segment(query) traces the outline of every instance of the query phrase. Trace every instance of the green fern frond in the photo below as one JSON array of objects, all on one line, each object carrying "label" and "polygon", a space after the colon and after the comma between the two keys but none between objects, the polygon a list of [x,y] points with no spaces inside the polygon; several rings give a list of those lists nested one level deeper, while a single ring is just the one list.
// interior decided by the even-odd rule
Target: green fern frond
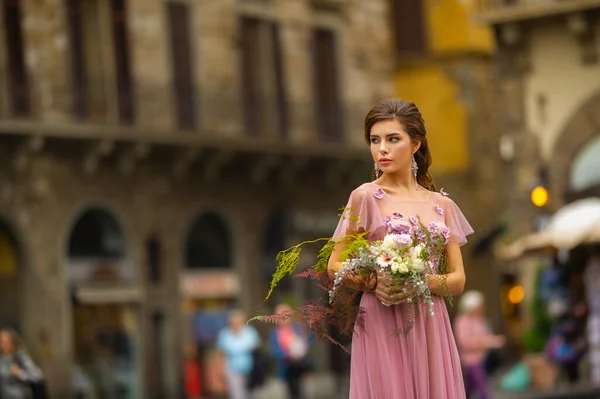
[{"label": "green fern frond", "polygon": [[330,241],[330,238],[318,238],[318,239],[306,241],[300,243],[287,249],[280,251],[276,258],[277,266],[272,278],[269,291],[265,299],[265,301],[269,299],[278,283],[287,275],[292,275],[296,270],[300,260],[300,256],[302,248],[304,245],[316,243],[322,241]]}]

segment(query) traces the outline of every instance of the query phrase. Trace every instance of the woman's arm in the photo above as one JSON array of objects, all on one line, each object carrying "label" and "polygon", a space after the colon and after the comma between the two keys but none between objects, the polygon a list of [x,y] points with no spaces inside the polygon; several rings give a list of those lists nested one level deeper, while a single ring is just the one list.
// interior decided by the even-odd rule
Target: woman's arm
[{"label": "woman's arm", "polygon": [[461,251],[459,244],[455,241],[451,241],[446,247],[447,262],[451,272],[441,275],[432,275],[428,276],[428,282],[431,293],[436,295],[445,296],[449,294],[454,295],[459,295],[463,292],[466,279]]}]

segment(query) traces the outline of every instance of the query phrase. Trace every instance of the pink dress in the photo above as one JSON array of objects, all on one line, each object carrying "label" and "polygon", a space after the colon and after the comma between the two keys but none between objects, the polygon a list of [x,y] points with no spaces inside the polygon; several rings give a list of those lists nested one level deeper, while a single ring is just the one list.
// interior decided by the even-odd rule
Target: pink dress
[{"label": "pink dress", "polygon": [[[350,399],[465,399],[465,394],[460,361],[444,299],[439,297],[434,297],[434,316],[428,315],[426,305],[421,303],[419,312],[414,312],[413,305],[403,304],[386,307],[371,293],[365,293],[362,297],[360,304],[362,314],[360,324],[355,326],[352,342],[351,361]],[[353,216],[341,219],[333,237],[343,237],[347,232],[368,231],[370,240],[380,240],[387,234],[383,218],[391,217],[394,224],[409,224],[409,216],[418,217],[426,227],[433,222],[449,228],[450,238],[462,245],[473,231],[462,213],[452,200],[441,194],[432,192],[429,200],[422,202],[409,202],[397,200],[374,183],[365,183],[352,192],[346,210]],[[409,327],[406,315],[410,312],[414,314],[413,325],[405,335],[397,333]],[[436,254],[432,255],[435,264]]]}]

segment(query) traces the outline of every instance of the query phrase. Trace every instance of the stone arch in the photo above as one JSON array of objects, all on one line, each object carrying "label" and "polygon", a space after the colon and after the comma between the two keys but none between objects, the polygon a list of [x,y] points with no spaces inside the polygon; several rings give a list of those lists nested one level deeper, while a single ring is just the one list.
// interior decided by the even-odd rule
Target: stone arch
[{"label": "stone arch", "polygon": [[573,194],[569,190],[569,182],[570,168],[573,161],[579,152],[586,144],[600,133],[600,92],[597,92],[581,106],[568,120],[565,124],[554,147],[552,154],[552,158],[548,163],[548,168],[550,175],[550,180],[553,203],[553,208],[556,209],[569,201]]}]

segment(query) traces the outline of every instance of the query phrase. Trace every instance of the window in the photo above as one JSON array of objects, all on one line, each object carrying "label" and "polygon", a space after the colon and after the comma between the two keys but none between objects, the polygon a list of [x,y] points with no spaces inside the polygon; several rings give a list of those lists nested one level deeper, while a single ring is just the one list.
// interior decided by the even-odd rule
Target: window
[{"label": "window", "polygon": [[195,125],[194,114],[194,88],[192,72],[192,61],[190,37],[189,8],[187,4],[172,2],[168,4],[168,16],[170,25],[171,55],[174,77],[173,81],[176,100],[178,126],[182,129],[193,130]]},{"label": "window", "polygon": [[258,18],[243,16],[240,23],[242,84],[245,113],[245,122],[247,134],[252,136],[287,137],[288,120],[284,78],[283,62],[281,53],[280,32],[278,24]]},{"label": "window", "polygon": [[23,39],[21,25],[21,13],[19,0],[3,0],[3,9],[6,44],[8,59],[8,73],[9,95],[11,104],[12,112],[15,116],[25,116],[29,114],[31,110],[30,106],[29,89],[24,57]]},{"label": "window", "polygon": [[134,118],[133,97],[133,85],[130,72],[129,48],[126,21],[126,12],[123,0],[84,0],[67,0],[66,7],[67,13],[69,37],[71,45],[71,61],[73,92],[73,111],[76,117],[80,119],[103,122],[109,119],[115,119],[123,123],[132,123]]},{"label": "window", "polygon": [[133,93],[130,69],[129,50],[127,28],[127,15],[125,5],[125,0],[111,0],[111,9],[113,33],[117,91],[119,120],[124,123],[132,123],[134,118]]},{"label": "window", "polygon": [[423,0],[392,0],[392,19],[397,55],[401,58],[408,56],[423,55],[427,50],[425,31],[423,9]]},{"label": "window", "polygon": [[212,213],[201,215],[194,223],[188,237],[186,247],[186,266],[190,269],[221,268],[227,268],[232,266],[232,250],[230,240],[230,235],[227,226],[220,217]]},{"label": "window", "polygon": [[313,32],[313,62],[314,68],[313,72],[314,78],[315,106],[316,123],[318,135],[321,138],[328,141],[339,141],[343,136],[343,118],[338,82],[337,48],[335,35],[331,30],[323,28],[316,28]]},{"label": "window", "polygon": [[125,253],[125,244],[123,232],[117,221],[107,212],[101,209],[89,209],[77,220],[70,237],[68,254],[70,258],[84,257],[95,258],[116,258],[123,257]]}]

